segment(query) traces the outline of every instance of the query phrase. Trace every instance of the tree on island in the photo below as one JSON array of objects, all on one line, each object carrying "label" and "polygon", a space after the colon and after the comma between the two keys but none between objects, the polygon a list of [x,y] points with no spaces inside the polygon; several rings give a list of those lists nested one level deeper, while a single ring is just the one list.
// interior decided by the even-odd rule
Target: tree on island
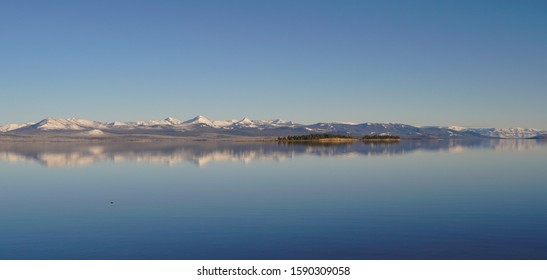
[{"label": "tree on island", "polygon": [[395,140],[399,140],[400,138],[399,136],[389,135],[365,135],[363,138],[363,140],[388,140],[392,139]]},{"label": "tree on island", "polygon": [[280,141],[308,141],[326,139],[342,138],[343,139],[354,139],[354,137],[348,135],[344,135],[330,134],[324,133],[326,134],[313,134],[296,136],[292,136],[290,135],[286,137],[278,137],[277,140]]}]

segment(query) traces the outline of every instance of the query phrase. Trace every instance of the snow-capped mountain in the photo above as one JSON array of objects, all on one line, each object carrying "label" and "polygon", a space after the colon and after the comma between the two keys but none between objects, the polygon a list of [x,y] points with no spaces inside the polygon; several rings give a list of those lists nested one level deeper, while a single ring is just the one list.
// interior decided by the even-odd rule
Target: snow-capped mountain
[{"label": "snow-capped mountain", "polygon": [[57,118],[47,118],[36,123],[18,124],[12,124],[0,126],[0,133],[7,134],[38,134],[46,132],[50,135],[57,133],[69,134],[79,132],[76,136],[110,136],[135,134],[183,136],[187,135],[198,136],[202,133],[221,135],[259,137],[282,136],[315,133],[331,133],[352,135],[357,137],[365,135],[384,134],[396,135],[407,138],[439,138],[443,139],[450,138],[532,138],[547,134],[547,131],[528,128],[511,128],[507,129],[495,128],[469,128],[452,126],[448,127],[422,127],[396,123],[366,123],[328,122],[306,125],[278,119],[274,120],[254,120],[247,118],[237,120],[215,121],[200,115],[185,121],[171,117],[161,120],[155,120],[131,122],[100,122],[91,120],[72,118],[65,119]]},{"label": "snow-capped mountain", "polygon": [[164,122],[171,125],[179,125],[183,123],[184,122],[172,117],[167,117],[169,118],[164,119]]},{"label": "snow-capped mountain", "polygon": [[473,131],[481,135],[490,137],[499,138],[530,138],[535,137],[546,132],[545,131],[529,128],[510,128],[506,129],[502,128],[480,128],[478,129],[468,129],[468,131]]},{"label": "snow-capped mountain", "polygon": [[197,116],[184,122],[183,123],[183,124],[190,125],[198,125],[203,126],[216,127],[212,121],[205,117],[200,115]]},{"label": "snow-capped mountain", "polygon": [[28,123],[26,124],[9,124],[2,126],[0,126],[0,132],[6,132],[18,129],[32,124],[33,123]]},{"label": "snow-capped mountain", "polygon": [[476,133],[480,135],[485,137],[496,138],[505,138],[514,139],[533,138],[546,133],[547,131],[531,128],[468,128],[456,126],[451,126],[447,128],[454,131],[463,132],[469,132]]},{"label": "snow-capped mountain", "polygon": [[258,124],[253,121],[245,117],[245,118],[242,119],[232,124],[231,126],[235,128],[258,128]]},{"label": "snow-capped mountain", "polygon": [[67,119],[47,118],[35,124],[29,125],[39,130],[78,130],[95,129],[106,128],[106,124],[90,120],[71,118]]}]

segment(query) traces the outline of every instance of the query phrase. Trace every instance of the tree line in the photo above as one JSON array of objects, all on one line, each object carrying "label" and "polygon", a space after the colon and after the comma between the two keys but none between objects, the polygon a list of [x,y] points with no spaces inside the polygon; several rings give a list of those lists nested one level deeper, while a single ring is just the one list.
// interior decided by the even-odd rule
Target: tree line
[{"label": "tree line", "polygon": [[284,137],[278,137],[277,141],[305,141],[316,140],[325,139],[336,138],[353,139],[354,137],[347,135],[327,134],[308,134],[310,135],[306,135],[292,136],[291,135]]},{"label": "tree line", "polygon": [[[284,137],[278,137],[276,141],[308,141],[324,139],[342,138],[343,139],[356,139],[355,137],[348,135],[335,134],[323,133],[324,134],[319,134],[297,135],[291,135]],[[395,139],[399,140],[400,138],[399,136],[391,135],[366,135],[361,138],[364,140],[388,140]]]},{"label": "tree line", "polygon": [[365,140],[376,140],[393,139],[400,139],[400,137],[399,136],[389,135],[366,135],[362,138]]}]

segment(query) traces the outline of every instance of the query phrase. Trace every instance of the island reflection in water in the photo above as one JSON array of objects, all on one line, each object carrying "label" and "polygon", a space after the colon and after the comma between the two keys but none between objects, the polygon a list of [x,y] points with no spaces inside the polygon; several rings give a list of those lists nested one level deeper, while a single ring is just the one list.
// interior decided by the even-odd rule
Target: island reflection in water
[{"label": "island reflection in water", "polygon": [[141,142],[122,142],[90,143],[60,142],[24,143],[8,142],[0,143],[0,161],[13,162],[33,162],[49,167],[80,166],[109,161],[114,162],[124,162],[157,163],[171,165],[189,162],[201,167],[213,162],[241,162],[246,164],[256,161],[282,161],[304,155],[325,156],[398,156],[421,151],[457,153],[472,149],[513,150],[527,150],[537,148],[547,143],[543,141],[529,140],[497,140],[408,141],[403,141],[399,143],[372,143],[322,144],[256,142],[232,142],[210,141],[174,142],[145,143]]}]

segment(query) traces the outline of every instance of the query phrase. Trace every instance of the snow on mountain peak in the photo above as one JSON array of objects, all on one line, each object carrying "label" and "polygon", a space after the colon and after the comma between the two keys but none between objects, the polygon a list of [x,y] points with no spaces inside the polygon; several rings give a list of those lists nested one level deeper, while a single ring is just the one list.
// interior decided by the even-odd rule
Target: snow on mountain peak
[{"label": "snow on mountain peak", "polygon": [[109,126],[114,126],[112,127],[121,126],[125,126],[126,124],[126,123],[118,121],[113,121],[115,122],[109,123]]},{"label": "snow on mountain peak", "polygon": [[227,121],[213,121],[214,126],[217,127],[223,128],[226,127],[230,127],[228,126],[235,124],[233,123],[238,122],[233,120],[229,120]]},{"label": "snow on mountain peak", "polygon": [[29,123],[25,124],[9,124],[2,126],[0,126],[0,132],[8,132],[14,130],[30,125]]},{"label": "snow on mountain peak", "polygon": [[184,124],[204,124],[213,127],[215,126],[212,121],[205,117],[200,115],[198,115],[192,119],[185,121]]},{"label": "snow on mountain peak", "polygon": [[257,127],[257,126],[254,121],[253,121],[246,117],[244,117],[244,118],[234,123],[235,126],[240,127],[254,128]]},{"label": "snow on mountain peak", "polygon": [[516,139],[529,138],[535,137],[547,132],[542,130],[531,128],[469,128],[457,126],[450,126],[448,127],[439,127],[442,128],[446,128],[453,131],[462,132],[470,132],[478,134],[485,137],[502,138],[512,138]]},{"label": "snow on mountain peak", "polygon": [[172,117],[167,117],[169,118],[164,119],[164,121],[170,124],[174,125],[178,125],[183,123],[184,122]]},{"label": "snow on mountain peak", "polygon": [[465,127],[457,126],[449,126],[448,129],[456,131],[463,131],[467,129]]},{"label": "snow on mountain peak", "polygon": [[200,115],[184,122],[172,117],[161,120],[156,120],[133,122],[116,122],[106,123],[83,119],[73,118],[47,118],[36,123],[20,124],[11,124],[0,126],[0,133],[14,131],[9,133],[30,133],[34,130],[41,131],[76,131],[88,135],[115,134],[122,131],[154,130],[161,134],[164,130],[180,133],[193,130],[198,131],[202,128],[211,129],[217,129],[221,133],[225,130],[231,130],[235,134],[239,128],[247,135],[251,135],[253,130],[260,130],[277,129],[276,133],[287,133],[288,129],[298,129],[312,133],[346,133],[357,135],[388,133],[395,135],[425,136],[434,135],[441,137],[476,137],[499,138],[532,138],[547,134],[547,131],[530,128],[468,128],[456,126],[443,127],[431,126],[420,127],[394,123],[364,123],[358,124],[343,122],[318,123],[309,125],[305,125],[279,119],[267,120],[252,120],[246,117],[239,120],[212,121]]},{"label": "snow on mountain peak", "polygon": [[355,125],[358,123],[350,122],[333,122],[333,124],[337,124],[348,125]]},{"label": "snow on mountain peak", "polygon": [[83,128],[78,125],[72,120],[68,119],[47,118],[33,125],[36,128],[40,130],[83,130]]},{"label": "snow on mountain peak", "polygon": [[494,128],[492,129],[485,129],[484,132],[485,135],[493,137],[506,138],[529,138],[537,136],[542,134],[546,132],[537,129],[529,128],[531,129],[525,128],[518,128],[498,129]]},{"label": "snow on mountain peak", "polygon": [[60,118],[47,118],[37,123],[32,125],[35,128],[41,130],[74,130],[97,129],[106,127],[106,124],[92,120],[73,118],[64,119]]}]

